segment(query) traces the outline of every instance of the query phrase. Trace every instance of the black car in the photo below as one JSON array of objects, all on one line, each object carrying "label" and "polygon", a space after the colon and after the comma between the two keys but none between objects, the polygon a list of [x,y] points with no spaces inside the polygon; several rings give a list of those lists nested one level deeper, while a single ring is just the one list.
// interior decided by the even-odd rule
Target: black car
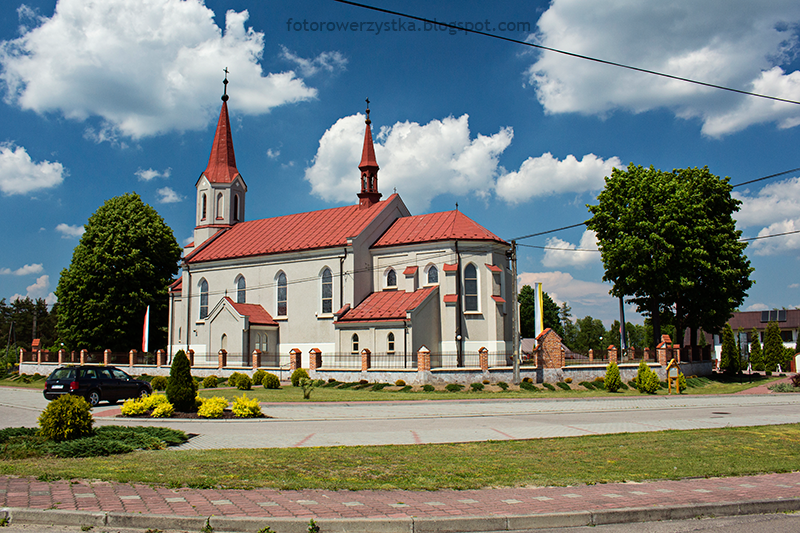
[{"label": "black car", "polygon": [[118,401],[130,398],[143,397],[151,394],[152,390],[151,386],[148,382],[135,379],[116,367],[108,366],[81,365],[60,367],[53,371],[47,379],[43,395],[48,400],[52,400],[64,394],[70,394],[82,396],[94,407],[101,401],[106,401],[113,405]]}]

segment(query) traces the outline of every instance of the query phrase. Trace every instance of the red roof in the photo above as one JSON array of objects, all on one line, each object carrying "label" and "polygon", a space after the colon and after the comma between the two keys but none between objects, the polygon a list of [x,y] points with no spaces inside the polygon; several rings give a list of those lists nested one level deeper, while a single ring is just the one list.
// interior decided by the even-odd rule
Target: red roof
[{"label": "red roof", "polygon": [[227,301],[240,315],[249,317],[250,324],[257,325],[279,326],[279,325],[263,307],[258,304],[236,303],[229,297],[224,297]]},{"label": "red roof", "polygon": [[494,241],[505,245],[509,244],[484,228],[459,211],[451,211],[399,218],[373,246],[373,248],[398,245],[449,240],[483,240]]},{"label": "red roof", "polygon": [[500,273],[503,271],[502,270],[499,266],[495,265],[487,264],[484,265],[492,272],[495,273]]},{"label": "red roof", "polygon": [[223,101],[221,110],[209,160],[208,165],[204,173],[209,182],[214,183],[231,183],[239,174],[236,165],[230,125],[227,106],[227,102]]},{"label": "red roof", "polygon": [[456,294],[448,294],[443,297],[444,304],[445,303],[456,303],[458,300],[458,295]]},{"label": "red roof", "polygon": [[347,246],[347,238],[358,236],[396,195],[392,195],[387,200],[376,203],[369,207],[354,205],[304,213],[238,223],[227,230],[217,234],[215,239],[206,246],[195,250],[186,257],[186,262],[193,263],[223,259],[255,256],[342,246]]},{"label": "red roof", "polygon": [[401,320],[406,318],[406,312],[416,308],[434,291],[439,288],[434,286],[417,290],[413,292],[395,291],[383,291],[370,294],[363,302],[340,318],[339,322],[375,321],[392,320]]},{"label": "red roof", "polygon": [[442,269],[446,272],[457,272],[458,268],[458,264],[456,263],[451,264],[445,263]]},{"label": "red roof", "polygon": [[358,167],[363,171],[366,168],[375,167],[373,168],[378,169],[378,165],[375,154],[369,118],[366,123],[364,142],[362,150],[362,159]]},{"label": "red roof", "polygon": [[495,302],[500,303],[506,303],[505,299],[504,299],[500,296],[496,295],[492,295],[491,297]]},{"label": "red roof", "polygon": [[176,280],[169,286],[169,290],[172,292],[181,292],[182,290],[182,277]]},{"label": "red roof", "polygon": [[408,266],[404,271],[404,275],[407,276],[412,276],[416,274],[418,270],[419,266]]}]

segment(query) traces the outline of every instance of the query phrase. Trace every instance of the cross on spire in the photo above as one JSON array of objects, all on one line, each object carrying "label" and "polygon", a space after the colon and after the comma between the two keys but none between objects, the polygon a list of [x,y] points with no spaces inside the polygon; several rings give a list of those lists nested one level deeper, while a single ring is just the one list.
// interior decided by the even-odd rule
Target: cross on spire
[{"label": "cross on spire", "polygon": [[365,123],[369,125],[370,123],[371,125],[371,121],[369,117],[370,111],[369,106],[370,102],[369,98],[366,98],[367,107],[366,112],[366,118]]},{"label": "cross on spire", "polygon": [[229,72],[227,67],[226,66],[223,70],[225,74],[225,77],[223,81],[224,87],[224,92],[222,97],[221,98],[223,102],[227,102],[229,98],[227,94],[227,85],[228,83],[227,76]]}]

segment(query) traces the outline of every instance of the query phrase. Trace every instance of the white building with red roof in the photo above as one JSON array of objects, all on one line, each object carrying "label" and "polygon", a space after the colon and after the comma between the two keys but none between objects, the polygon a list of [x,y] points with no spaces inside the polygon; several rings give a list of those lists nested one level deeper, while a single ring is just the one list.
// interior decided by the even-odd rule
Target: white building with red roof
[{"label": "white building with red roof", "polygon": [[302,352],[302,366],[307,367],[311,350],[321,351],[323,366],[347,368],[365,348],[371,353],[373,367],[415,366],[417,351],[424,347],[431,351],[431,364],[447,367],[470,366],[481,348],[487,348],[492,365],[505,364],[511,351],[511,277],[507,256],[510,245],[457,210],[412,216],[397,193],[383,200],[378,188],[378,166],[374,150],[368,108],[361,164],[361,190],[354,205],[251,221],[245,220],[246,183],[237,170],[225,93],[208,165],[197,181],[195,241],[185,248],[181,277],[170,287],[169,354],[181,349],[195,351],[195,365],[216,364],[220,350],[226,350],[228,366],[252,366],[255,354],[260,367],[287,366],[291,350]]}]

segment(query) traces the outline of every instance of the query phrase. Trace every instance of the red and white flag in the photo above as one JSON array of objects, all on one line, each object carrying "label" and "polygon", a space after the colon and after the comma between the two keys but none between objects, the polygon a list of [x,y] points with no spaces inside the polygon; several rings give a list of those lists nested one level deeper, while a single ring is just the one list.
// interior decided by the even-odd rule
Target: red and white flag
[{"label": "red and white flag", "polygon": [[149,346],[149,314],[150,306],[148,305],[145,315],[144,320],[143,330],[142,345],[142,352],[147,354]]}]

